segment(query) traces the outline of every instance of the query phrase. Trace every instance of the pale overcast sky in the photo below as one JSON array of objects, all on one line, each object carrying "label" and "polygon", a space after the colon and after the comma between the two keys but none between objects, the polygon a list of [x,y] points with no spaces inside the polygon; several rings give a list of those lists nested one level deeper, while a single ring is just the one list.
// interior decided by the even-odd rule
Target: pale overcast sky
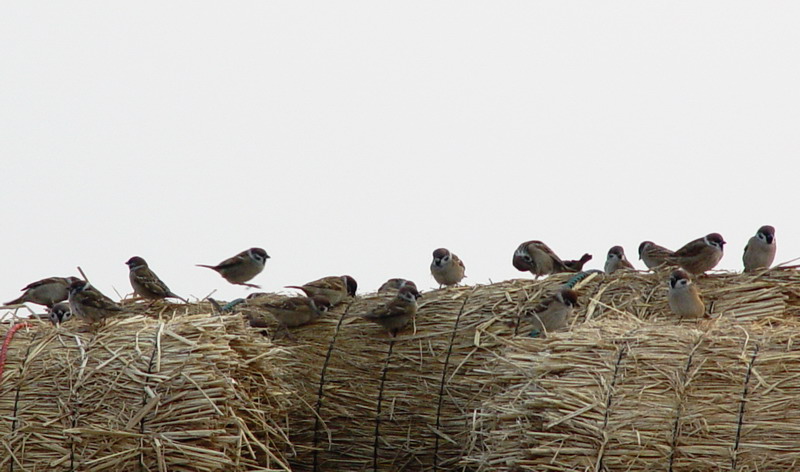
[{"label": "pale overcast sky", "polygon": [[647,238],[673,249],[710,232],[720,232],[728,242],[720,269],[740,270],[743,246],[762,224],[775,225],[779,262],[800,256],[797,188],[800,144],[800,2],[673,1],[351,2],[64,1],[60,2],[6,2],[0,5],[0,145],[3,175],[3,240],[0,303],[15,298],[26,283],[52,275],[76,275],[79,264],[99,289],[114,298],[131,291],[124,262],[133,255],[143,256],[173,291],[184,296],[234,298],[251,293],[194,264],[213,264],[254,245],[272,255],[264,272],[252,281],[272,291],[327,275],[351,274],[370,292],[391,276],[410,278],[425,290],[436,285],[428,270],[433,249],[446,246],[465,260],[469,284],[531,276],[514,270],[510,256],[521,241],[540,238],[565,259],[594,254],[588,268],[601,268],[608,248],[620,243],[637,267],[636,246]]}]

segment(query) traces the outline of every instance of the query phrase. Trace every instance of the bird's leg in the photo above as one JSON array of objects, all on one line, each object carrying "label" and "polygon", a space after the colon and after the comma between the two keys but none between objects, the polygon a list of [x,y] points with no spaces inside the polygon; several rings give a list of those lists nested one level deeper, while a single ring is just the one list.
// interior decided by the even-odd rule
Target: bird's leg
[{"label": "bird's leg", "polygon": [[292,341],[296,341],[296,337],[292,336],[288,327],[288,326],[281,324],[276,332],[276,339],[278,339],[277,336],[278,332],[282,330],[284,331],[284,334],[281,339],[286,338]]},{"label": "bird's leg", "polygon": [[252,288],[261,289],[261,286],[253,284],[243,282],[243,283],[238,284],[241,285]]}]

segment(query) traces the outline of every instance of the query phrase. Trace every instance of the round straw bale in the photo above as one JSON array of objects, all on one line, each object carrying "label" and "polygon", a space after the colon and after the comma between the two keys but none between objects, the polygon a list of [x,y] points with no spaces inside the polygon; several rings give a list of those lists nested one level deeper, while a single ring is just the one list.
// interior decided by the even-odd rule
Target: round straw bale
[{"label": "round straw bale", "polygon": [[173,306],[167,319],[127,314],[107,320],[106,324],[91,331],[77,319],[56,327],[43,322],[19,331],[11,343],[0,390],[0,469],[116,471],[124,470],[215,471],[289,470],[280,452],[289,448],[276,420],[284,416],[289,396],[268,367],[269,359],[258,358],[268,341],[247,331],[241,318],[210,315],[206,304],[204,314],[189,314],[187,308]]}]

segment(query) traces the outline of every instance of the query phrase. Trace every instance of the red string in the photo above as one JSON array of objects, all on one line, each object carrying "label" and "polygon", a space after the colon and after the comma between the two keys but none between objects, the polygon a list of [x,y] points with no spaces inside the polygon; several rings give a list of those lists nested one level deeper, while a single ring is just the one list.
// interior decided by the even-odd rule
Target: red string
[{"label": "red string", "polygon": [[31,327],[32,325],[26,322],[16,324],[10,328],[6,335],[2,345],[2,349],[0,349],[0,382],[2,379],[2,375],[4,370],[8,347],[15,333],[20,329],[26,327]]}]

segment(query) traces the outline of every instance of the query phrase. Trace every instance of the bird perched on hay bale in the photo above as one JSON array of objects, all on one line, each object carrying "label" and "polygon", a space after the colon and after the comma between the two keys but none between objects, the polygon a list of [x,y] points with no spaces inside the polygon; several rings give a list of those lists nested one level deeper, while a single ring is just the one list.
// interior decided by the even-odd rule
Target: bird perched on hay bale
[{"label": "bird perched on hay bale", "polygon": [[576,292],[569,288],[561,288],[555,293],[540,303],[530,312],[526,314],[532,318],[533,330],[546,337],[548,333],[566,328],[568,324],[568,320],[572,315],[574,307],[578,306],[578,297]]},{"label": "bird perched on hay bale", "polygon": [[534,240],[522,243],[516,250],[512,259],[512,264],[521,272],[530,271],[537,279],[540,276],[564,272],[581,272],[585,263],[592,259],[591,254],[585,254],[578,260],[563,261],[542,241]]},{"label": "bird perched on hay bale", "polygon": [[465,276],[465,266],[458,256],[452,253],[447,248],[438,248],[433,253],[433,260],[430,266],[431,273],[441,289],[442,286],[453,286],[459,283]]},{"label": "bird perched on hay bale", "polygon": [[301,290],[309,297],[321,297],[328,301],[331,307],[337,306],[349,297],[355,297],[358,285],[355,279],[347,274],[342,276],[333,276],[325,277],[305,284],[301,286],[286,286],[286,288],[293,288]]},{"label": "bird perched on hay bale", "polygon": [[774,260],[776,251],[775,228],[769,225],[765,225],[758,230],[755,236],[750,238],[744,250],[743,258],[744,268],[744,272],[753,272],[760,269],[768,269],[772,264]]},{"label": "bird perched on hay bale", "polygon": [[391,278],[379,287],[377,293],[386,293],[396,291],[402,287],[406,285],[411,285],[416,289],[414,282],[403,278]]},{"label": "bird perched on hay bale", "polygon": [[197,264],[197,266],[211,269],[219,273],[224,279],[233,284],[243,285],[254,288],[260,288],[260,286],[252,284],[246,283],[247,282],[263,271],[266,261],[270,257],[263,248],[254,247],[225,260],[214,266],[201,264]]},{"label": "bird perched on hay bale", "polygon": [[316,320],[329,310],[330,306],[330,302],[320,295],[310,297],[287,297],[281,300],[275,302],[261,303],[257,305],[268,311],[280,324],[283,328],[292,328],[308,324]]},{"label": "bird perched on hay bale", "polygon": [[18,298],[6,303],[6,305],[16,305],[28,302],[49,307],[53,306],[57,303],[68,299],[68,288],[71,283],[80,280],[76,277],[51,277],[30,283],[22,289],[24,293]]},{"label": "bird perched on hay bale", "polygon": [[152,300],[156,300],[168,298],[176,298],[188,303],[187,300],[171,292],[167,286],[149,267],[146,261],[142,257],[134,256],[129,259],[126,264],[129,268],[129,279],[135,294],[145,299]]},{"label": "bird perched on hay bale", "polygon": [[364,319],[377,323],[389,332],[394,337],[415,317],[418,307],[417,300],[421,295],[413,282],[408,281],[399,288],[397,293],[391,301],[374,309],[363,315]]},{"label": "bird perched on hay bale", "polygon": [[621,246],[614,246],[609,249],[604,267],[604,271],[606,274],[610,274],[618,270],[626,269],[633,270],[634,268],[632,264],[628,260],[625,255],[624,250]]},{"label": "bird perched on hay bale", "polygon": [[65,301],[54,304],[48,311],[48,316],[51,322],[55,325],[57,325],[66,321],[71,318],[71,312],[69,302]]},{"label": "bird perched on hay bale", "polygon": [[703,237],[694,240],[688,243],[676,251],[668,260],[673,263],[679,266],[691,274],[698,275],[714,268],[724,256],[723,247],[726,243],[723,238],[719,233],[711,233]]},{"label": "bird perched on hay bale", "polygon": [[652,270],[669,263],[670,259],[674,254],[674,252],[650,241],[643,241],[639,246],[638,251],[639,255],[639,259],[643,261],[648,268]]},{"label": "bird perched on hay bale", "polygon": [[705,306],[696,285],[692,282],[688,273],[682,269],[677,269],[672,272],[669,281],[668,298],[668,303],[672,312],[681,318],[699,318],[704,316],[705,312]]},{"label": "bird perched on hay bale", "polygon": [[92,324],[100,322],[109,316],[122,311],[122,307],[93,287],[86,281],[82,280],[78,280],[71,283],[69,287],[69,301],[70,311],[73,316],[79,317],[88,321]]}]

